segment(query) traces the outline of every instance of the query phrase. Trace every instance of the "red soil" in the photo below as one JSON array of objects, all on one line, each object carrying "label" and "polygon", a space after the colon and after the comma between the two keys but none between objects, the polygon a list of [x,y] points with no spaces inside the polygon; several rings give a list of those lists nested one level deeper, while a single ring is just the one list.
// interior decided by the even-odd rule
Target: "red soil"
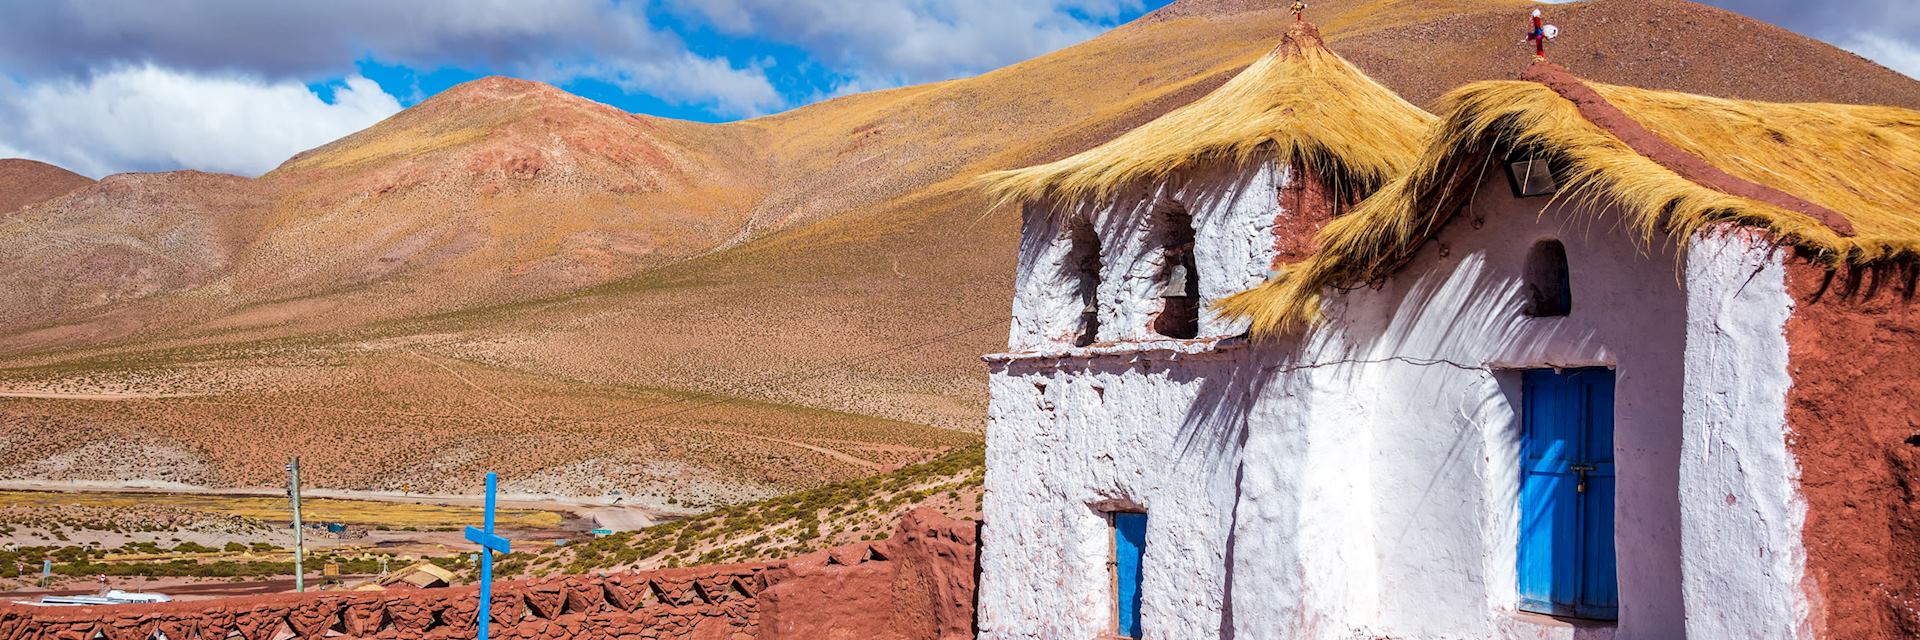
[{"label": "red soil", "polygon": [[1817,264],[1791,263],[1788,270],[1789,287],[1798,305],[1787,326],[1793,383],[1789,396],[1788,418],[1808,509],[1805,531],[1813,622],[1818,638],[1920,638],[1920,515],[1920,396],[1911,389],[1920,364],[1920,303],[1911,300],[1913,269],[1898,269],[1867,276],[1861,291],[1847,296],[1844,273],[1828,281],[1829,272]]}]

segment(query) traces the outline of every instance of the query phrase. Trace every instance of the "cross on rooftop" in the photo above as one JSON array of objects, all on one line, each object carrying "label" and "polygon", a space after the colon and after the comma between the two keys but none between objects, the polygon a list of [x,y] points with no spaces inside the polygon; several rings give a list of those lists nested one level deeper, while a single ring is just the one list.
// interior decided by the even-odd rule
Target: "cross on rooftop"
[{"label": "cross on rooftop", "polygon": [[497,478],[495,473],[489,472],[486,476],[486,487],[484,505],[483,528],[468,526],[465,531],[465,539],[482,546],[480,577],[479,604],[477,611],[477,640],[487,640],[489,635],[490,601],[494,553],[506,554],[511,552],[510,541],[494,534]]},{"label": "cross on rooftop", "polygon": [[1545,23],[1541,10],[1535,8],[1531,14],[1531,27],[1526,40],[1535,45],[1535,59],[1539,62],[1545,62],[1547,58],[1546,46],[1548,41],[1554,38],[1558,31],[1557,27]]},{"label": "cross on rooftop", "polygon": [[1292,3],[1291,10],[1295,17],[1297,22],[1304,22],[1303,14],[1307,7],[1306,3],[1301,0],[1296,0]]}]

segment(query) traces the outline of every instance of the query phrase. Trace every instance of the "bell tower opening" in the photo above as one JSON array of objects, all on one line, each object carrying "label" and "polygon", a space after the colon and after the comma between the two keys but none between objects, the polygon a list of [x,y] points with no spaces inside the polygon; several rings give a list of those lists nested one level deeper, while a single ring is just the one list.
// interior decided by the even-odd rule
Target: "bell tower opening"
[{"label": "bell tower opening", "polygon": [[1101,264],[1099,242],[1091,222],[1081,218],[1070,225],[1070,250],[1066,260],[1068,283],[1072,290],[1074,298],[1081,306],[1081,312],[1070,343],[1077,347],[1089,346],[1097,342],[1100,331],[1098,300]]},{"label": "bell tower opening", "polygon": [[1159,222],[1164,230],[1163,267],[1161,282],[1162,309],[1153,321],[1153,331],[1162,336],[1175,339],[1192,339],[1198,336],[1201,300],[1199,274],[1195,256],[1195,236],[1191,216],[1183,206],[1176,204],[1165,211]]}]

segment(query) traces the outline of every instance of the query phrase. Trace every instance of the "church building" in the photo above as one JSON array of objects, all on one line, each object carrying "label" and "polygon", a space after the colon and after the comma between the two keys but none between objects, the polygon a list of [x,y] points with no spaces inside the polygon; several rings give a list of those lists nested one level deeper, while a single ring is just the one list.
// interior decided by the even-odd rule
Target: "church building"
[{"label": "church building", "polygon": [[1920,112],[1881,107],[1755,103],[1592,83],[1542,62],[1516,80],[1473,83],[1449,94],[1439,117],[1420,111],[1325,48],[1312,24],[1299,23],[1275,50],[1210,95],[1099,147],[1054,163],[989,176],[994,194],[1022,206],[1024,223],[1008,352],[988,356],[991,386],[979,601],[980,637],[992,640],[1358,638],[1815,638],[1920,632],[1920,404],[1920,302]]}]

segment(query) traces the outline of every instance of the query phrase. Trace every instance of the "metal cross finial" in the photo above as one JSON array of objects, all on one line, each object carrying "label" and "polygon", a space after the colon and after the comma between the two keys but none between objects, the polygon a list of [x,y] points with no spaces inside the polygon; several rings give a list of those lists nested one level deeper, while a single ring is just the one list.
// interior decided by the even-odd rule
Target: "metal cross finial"
[{"label": "metal cross finial", "polygon": [[1307,7],[1306,3],[1302,0],[1296,0],[1292,3],[1291,10],[1295,17],[1297,22],[1304,22],[1303,14]]},{"label": "metal cross finial", "polygon": [[477,640],[487,640],[489,636],[489,626],[493,560],[494,553],[511,554],[510,541],[494,534],[497,478],[495,473],[489,472],[486,477],[486,490],[484,504],[483,528],[468,526],[465,531],[465,539],[482,547],[480,576],[479,604],[477,612]]},{"label": "metal cross finial", "polygon": [[1535,45],[1535,59],[1538,63],[1547,61],[1546,46],[1548,41],[1556,37],[1558,33],[1558,27],[1544,23],[1542,12],[1538,9],[1533,9],[1531,16],[1531,28],[1525,41]]}]

